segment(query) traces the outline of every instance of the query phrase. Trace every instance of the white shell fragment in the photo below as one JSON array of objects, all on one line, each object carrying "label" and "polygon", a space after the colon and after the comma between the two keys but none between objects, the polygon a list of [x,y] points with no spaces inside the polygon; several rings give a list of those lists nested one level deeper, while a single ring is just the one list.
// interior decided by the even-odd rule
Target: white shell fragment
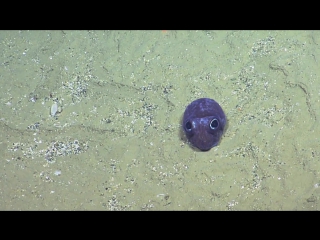
[{"label": "white shell fragment", "polygon": [[58,110],[58,106],[56,102],[55,101],[51,107],[51,109],[50,113],[53,118],[56,114]]}]

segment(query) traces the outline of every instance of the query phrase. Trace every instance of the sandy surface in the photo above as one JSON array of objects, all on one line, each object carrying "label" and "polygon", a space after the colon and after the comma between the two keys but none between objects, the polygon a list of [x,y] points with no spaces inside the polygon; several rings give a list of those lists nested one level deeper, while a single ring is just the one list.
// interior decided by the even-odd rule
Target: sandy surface
[{"label": "sandy surface", "polygon": [[[320,189],[319,110],[320,78],[320,32],[303,31],[83,31],[0,31],[0,112],[0,210],[227,210],[319,210]],[[200,152],[189,146],[181,130],[181,119],[186,106],[192,101],[201,97],[209,97],[219,102],[228,117],[228,127],[219,145],[207,152]]]}]

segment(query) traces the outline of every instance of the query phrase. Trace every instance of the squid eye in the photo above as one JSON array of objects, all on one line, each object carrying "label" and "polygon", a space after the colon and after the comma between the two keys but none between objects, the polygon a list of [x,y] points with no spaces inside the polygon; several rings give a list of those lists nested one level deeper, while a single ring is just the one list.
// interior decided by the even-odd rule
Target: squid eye
[{"label": "squid eye", "polygon": [[188,121],[187,123],[186,121],[185,127],[187,131],[191,131],[192,127],[192,125],[190,121]]},{"label": "squid eye", "polygon": [[216,129],[219,125],[219,123],[217,119],[215,117],[210,123],[210,127],[212,130]]}]

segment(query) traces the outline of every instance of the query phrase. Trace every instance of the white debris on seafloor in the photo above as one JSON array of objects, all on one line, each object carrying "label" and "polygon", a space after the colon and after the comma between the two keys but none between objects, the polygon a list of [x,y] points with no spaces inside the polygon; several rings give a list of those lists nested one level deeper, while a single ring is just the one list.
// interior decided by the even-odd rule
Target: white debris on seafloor
[{"label": "white debris on seafloor", "polygon": [[58,110],[58,106],[56,102],[55,101],[51,107],[50,113],[53,118],[56,114]]}]

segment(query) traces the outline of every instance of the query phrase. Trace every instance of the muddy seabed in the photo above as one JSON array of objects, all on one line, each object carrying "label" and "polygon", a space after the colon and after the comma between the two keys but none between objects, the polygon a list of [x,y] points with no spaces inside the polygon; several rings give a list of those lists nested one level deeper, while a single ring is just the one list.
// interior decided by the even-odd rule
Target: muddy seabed
[{"label": "muddy seabed", "polygon": [[[0,210],[314,210],[319,209],[320,188],[319,111],[320,77],[320,31],[171,31],[0,31],[0,106],[1,110],[0,123]],[[228,119],[228,127],[219,145],[207,152],[200,152],[190,146],[181,130],[181,118],[186,106],[192,101],[202,97],[213,98],[223,107]]]}]

